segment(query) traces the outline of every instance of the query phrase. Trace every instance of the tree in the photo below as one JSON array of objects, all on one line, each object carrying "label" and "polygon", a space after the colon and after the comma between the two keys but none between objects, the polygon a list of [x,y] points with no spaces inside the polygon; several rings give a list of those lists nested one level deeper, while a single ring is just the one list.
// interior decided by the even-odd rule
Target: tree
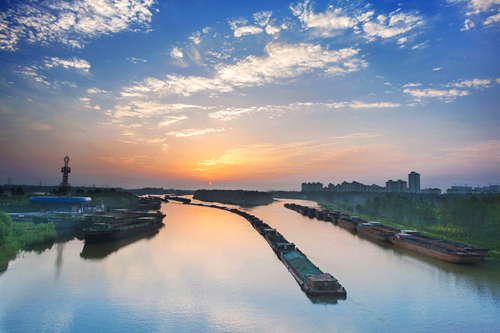
[{"label": "tree", "polygon": [[11,238],[12,230],[13,230],[12,221],[11,217],[9,216],[4,212],[0,212],[0,246],[8,242]]}]

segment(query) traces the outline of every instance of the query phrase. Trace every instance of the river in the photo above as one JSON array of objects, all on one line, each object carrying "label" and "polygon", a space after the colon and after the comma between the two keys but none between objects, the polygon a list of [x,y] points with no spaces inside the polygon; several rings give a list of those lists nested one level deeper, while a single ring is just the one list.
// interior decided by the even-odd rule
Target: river
[{"label": "river", "polygon": [[0,275],[0,332],[320,332],[497,332],[500,325],[500,267],[482,262],[476,265],[459,265],[443,262],[385,244],[362,238],[331,223],[308,218],[282,206],[286,202],[318,207],[314,202],[302,200],[279,200],[269,205],[243,209],[263,220],[297,245],[320,269],[335,276],[347,291],[347,299],[311,299],[304,294],[297,283],[266,242],[244,218],[226,211],[171,202],[162,204],[162,211],[168,214],[160,231],[116,242],[89,246],[77,238],[58,242],[41,253],[24,253],[9,263],[7,270]]}]

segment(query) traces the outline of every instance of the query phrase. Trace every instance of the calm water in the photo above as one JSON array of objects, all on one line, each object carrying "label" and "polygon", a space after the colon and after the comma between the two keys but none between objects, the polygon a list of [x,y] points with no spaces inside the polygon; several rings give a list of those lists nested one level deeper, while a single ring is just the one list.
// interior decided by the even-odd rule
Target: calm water
[{"label": "calm water", "polygon": [[500,325],[500,267],[482,263],[472,266],[449,264],[362,238],[330,223],[307,218],[282,206],[285,201],[314,206],[312,202],[297,200],[281,200],[270,205],[249,209],[250,213],[262,219],[299,247],[321,269],[334,275],[347,289],[347,300],[320,300],[308,298],[262,237],[240,216],[224,211],[172,202],[163,205],[162,210],[167,214],[164,227],[157,232],[113,243],[85,246],[83,241],[76,239],[56,244],[41,254],[27,253],[9,264],[8,268],[0,277],[0,332],[89,332],[93,331],[144,332],[387,332],[497,332]]}]

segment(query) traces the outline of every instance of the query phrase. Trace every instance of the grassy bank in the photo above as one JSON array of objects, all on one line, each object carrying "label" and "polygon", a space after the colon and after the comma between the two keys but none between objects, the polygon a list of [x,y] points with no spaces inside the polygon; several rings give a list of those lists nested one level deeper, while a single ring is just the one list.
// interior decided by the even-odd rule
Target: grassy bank
[{"label": "grassy bank", "polygon": [[40,244],[55,240],[57,236],[53,223],[34,224],[29,222],[21,223],[14,223],[10,217],[4,212],[0,212],[0,263],[5,263],[15,258],[15,257],[20,250],[26,250]]},{"label": "grassy bank", "polygon": [[[396,222],[386,217],[377,217],[356,212],[352,209],[343,208],[327,203],[318,201],[318,203],[323,209],[346,211],[349,213],[359,217],[364,220],[371,221],[378,221],[385,225],[399,229],[406,230],[418,230],[424,235],[452,240],[465,243],[479,247],[484,247],[481,245],[475,244],[460,237],[461,233],[454,233],[454,229],[441,226],[427,226],[421,225],[415,226],[415,225]],[[496,261],[500,261],[500,248],[499,244],[495,243],[490,248],[487,259],[493,259]]]}]

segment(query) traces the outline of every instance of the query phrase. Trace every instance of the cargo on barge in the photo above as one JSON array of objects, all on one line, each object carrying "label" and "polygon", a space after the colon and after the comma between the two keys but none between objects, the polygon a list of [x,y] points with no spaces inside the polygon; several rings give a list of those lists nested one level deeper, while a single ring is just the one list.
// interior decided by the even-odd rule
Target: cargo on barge
[{"label": "cargo on barge", "polygon": [[384,225],[379,222],[369,222],[367,223],[358,223],[356,227],[359,235],[369,238],[377,240],[386,242],[390,242],[388,238],[392,236],[396,233],[400,232],[400,230],[395,228],[389,227]]},{"label": "cargo on barge", "polygon": [[388,239],[395,245],[433,258],[452,263],[470,264],[479,262],[483,257],[481,254],[469,252],[465,252],[459,248],[451,248],[443,246],[437,242],[418,236],[411,235],[403,233],[398,233]]},{"label": "cargo on barge", "polygon": [[126,215],[126,217],[118,215],[107,215],[97,216],[90,227],[83,229],[86,243],[97,243],[113,241],[137,235],[147,231],[154,230],[161,226],[166,215],[160,212],[153,214],[150,213]]}]

